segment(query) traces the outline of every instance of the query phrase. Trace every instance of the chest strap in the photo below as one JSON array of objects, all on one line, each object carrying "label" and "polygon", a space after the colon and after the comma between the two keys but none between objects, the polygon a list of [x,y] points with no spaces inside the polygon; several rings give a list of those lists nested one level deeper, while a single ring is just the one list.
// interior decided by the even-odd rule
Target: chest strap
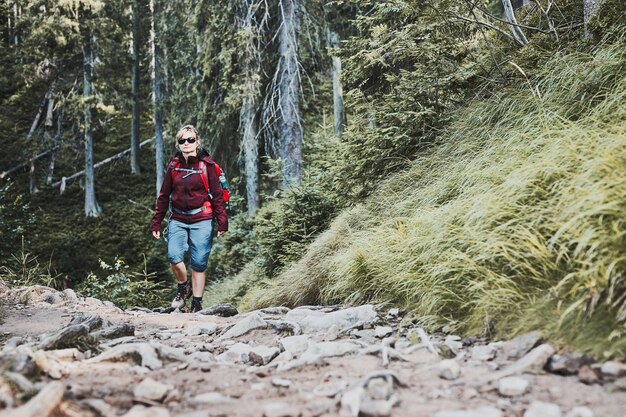
[{"label": "chest strap", "polygon": [[172,206],[171,208],[174,213],[184,215],[194,215],[203,211],[206,211],[207,208],[204,206],[198,208],[185,211],[177,209],[176,208]]}]

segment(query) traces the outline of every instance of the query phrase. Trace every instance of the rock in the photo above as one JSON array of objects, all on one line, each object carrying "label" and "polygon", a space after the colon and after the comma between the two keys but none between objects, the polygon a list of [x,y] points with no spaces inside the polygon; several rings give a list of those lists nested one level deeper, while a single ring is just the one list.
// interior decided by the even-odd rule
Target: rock
[{"label": "rock", "polygon": [[216,392],[209,392],[201,394],[196,396],[191,399],[192,402],[198,404],[215,404],[228,402],[232,402],[233,399],[220,393]]},{"label": "rock", "polygon": [[377,326],[375,329],[375,335],[376,337],[381,339],[391,335],[393,332],[393,328],[392,328],[388,326]]},{"label": "rock", "polygon": [[471,410],[450,410],[440,411],[433,415],[433,417],[502,417],[502,413],[499,409],[492,407],[486,406]]},{"label": "rock", "polygon": [[80,403],[87,405],[91,410],[95,411],[98,416],[107,417],[117,416],[118,414],[110,405],[103,400],[94,398],[88,398]]},{"label": "rock", "polygon": [[78,339],[87,336],[90,331],[89,324],[83,324],[69,325],[56,333],[43,339],[39,346],[40,349],[47,350],[60,349],[68,347],[76,347],[78,343]]},{"label": "rock", "polygon": [[496,347],[492,345],[479,345],[477,346],[473,346],[471,350],[471,359],[481,361],[488,361],[492,360],[496,357],[497,351]]},{"label": "rock", "polygon": [[268,326],[277,332],[281,333],[284,332],[290,333],[292,335],[300,335],[302,332],[300,325],[297,323],[285,320],[265,320]]},{"label": "rock", "polygon": [[444,345],[448,347],[455,355],[457,355],[463,347],[463,344],[461,340],[460,336],[454,335],[447,335],[444,341]]},{"label": "rock", "polygon": [[592,410],[586,407],[573,407],[569,412],[565,414],[565,417],[594,417],[594,414]]},{"label": "rock", "polygon": [[524,394],[528,388],[529,382],[525,379],[518,377],[504,377],[498,381],[498,390],[499,394],[507,397],[518,396]]},{"label": "rock", "polygon": [[261,318],[259,314],[255,313],[249,315],[237,323],[226,332],[220,336],[217,340],[220,341],[241,336],[253,330],[258,329],[262,329],[267,328],[267,323]]},{"label": "rock", "polygon": [[363,305],[361,306],[344,309],[327,313],[317,310],[302,308],[293,309],[286,314],[285,319],[298,323],[301,327],[304,333],[326,332],[332,325],[336,325],[339,329],[344,329],[356,324],[374,321],[378,316],[372,305]]},{"label": "rock", "polygon": [[135,405],[125,414],[121,417],[170,417],[170,413],[166,408],[158,407],[146,407],[142,405]]},{"label": "rock", "polygon": [[158,357],[155,348],[151,345],[147,343],[129,343],[116,346],[108,350],[93,358],[86,360],[87,363],[96,363],[104,361],[121,361],[129,359],[136,361],[140,359],[139,365],[144,366],[152,370],[160,369],[163,365],[161,361]]},{"label": "rock", "polygon": [[366,329],[360,330],[355,329],[352,333],[355,336],[365,342],[368,343],[372,344],[377,342],[376,339],[376,335],[375,330],[370,329]]},{"label": "rock", "polygon": [[503,357],[506,359],[515,360],[520,358],[527,354],[532,349],[541,341],[541,333],[538,331],[531,331],[533,332],[526,333],[506,342],[503,346]]},{"label": "rock", "polygon": [[292,354],[296,356],[302,353],[308,349],[309,345],[313,343],[308,335],[298,335],[296,336],[291,336],[283,338],[279,340],[279,344],[283,350]]},{"label": "rock", "polygon": [[314,401],[309,402],[306,406],[304,415],[308,417],[319,417],[323,415],[329,414],[334,409],[336,404],[335,400],[327,399],[323,398],[319,398]]},{"label": "rock", "polygon": [[56,381],[47,384],[33,397],[25,404],[19,407],[10,410],[10,414],[3,414],[3,416],[18,417],[47,417],[55,415],[55,411],[62,401],[65,390],[65,384]]},{"label": "rock", "polygon": [[217,325],[214,323],[204,323],[206,324],[195,325],[188,327],[185,332],[185,336],[207,335],[211,335],[217,333]]},{"label": "rock", "polygon": [[611,378],[618,378],[626,375],[626,363],[615,361],[610,361],[602,364],[601,371],[602,375]]},{"label": "rock", "polygon": [[586,366],[581,367],[578,373],[578,378],[581,382],[589,385],[593,384],[598,383],[600,379],[598,371],[594,369],[590,366],[584,365]]},{"label": "rock", "polygon": [[621,377],[623,378],[619,378],[612,383],[608,388],[609,393],[610,392],[625,392],[626,390],[626,377]]},{"label": "rock", "polygon": [[135,399],[145,399],[153,401],[160,402],[164,399],[167,394],[173,387],[156,381],[151,378],[146,378],[139,384],[135,387],[134,392],[133,390]]},{"label": "rock", "polygon": [[339,338],[339,327],[336,325],[332,325],[328,330],[324,336],[323,339],[325,341],[333,341]]},{"label": "rock", "polygon": [[291,387],[292,383],[290,380],[278,378],[275,378],[271,380],[271,384],[276,387],[287,388]]},{"label": "rock", "polygon": [[362,402],[360,409],[359,416],[366,417],[387,417],[391,415],[392,408],[392,404],[387,401],[377,400],[371,401],[367,400]]},{"label": "rock", "polygon": [[249,359],[249,354],[252,348],[248,345],[244,343],[236,343],[223,353],[219,355],[217,355],[215,359],[219,362],[228,363],[247,363]]},{"label": "rock", "polygon": [[528,353],[516,362],[501,370],[492,373],[478,379],[476,383],[479,386],[492,381],[508,376],[529,372],[537,372],[542,370],[548,360],[554,353],[554,348],[548,344],[542,344]]},{"label": "rock", "polygon": [[116,325],[104,328],[96,332],[92,333],[92,335],[99,338],[108,339],[113,339],[117,338],[130,336],[134,336],[135,332],[135,328],[132,324],[124,323],[125,324]]},{"label": "rock", "polygon": [[301,414],[298,409],[286,403],[271,403],[264,406],[263,411],[263,417],[299,417]]},{"label": "rock", "polygon": [[16,400],[14,396],[13,391],[10,384],[5,379],[0,377],[0,408],[13,408],[16,404]]},{"label": "rock", "polygon": [[393,308],[388,311],[388,316],[395,317],[397,317],[399,314],[399,309],[397,308]]},{"label": "rock", "polygon": [[237,315],[239,313],[235,306],[231,304],[218,304],[198,312],[199,314],[208,315],[215,315],[225,317],[229,317]]},{"label": "rock", "polygon": [[533,401],[523,414],[523,417],[561,417],[562,413],[559,406],[557,404],[549,403],[538,401]]},{"label": "rock", "polygon": [[261,313],[275,315],[282,315],[287,314],[290,310],[288,307],[280,306],[276,307],[270,307],[259,310]]},{"label": "rock", "polygon": [[62,292],[66,301],[68,301],[72,303],[74,303],[78,302],[78,297],[74,291],[74,290],[68,288],[68,289],[63,290]]},{"label": "rock", "polygon": [[352,417],[358,417],[361,409],[361,405],[365,397],[365,391],[363,387],[357,387],[353,389],[348,391],[342,396],[341,401],[341,406],[342,410],[344,410],[346,414]]},{"label": "rock", "polygon": [[453,380],[458,379],[461,373],[461,369],[460,366],[456,360],[452,359],[448,359],[440,362],[438,366],[438,373],[441,378],[448,380]]},{"label": "rock", "polygon": [[194,352],[188,356],[188,360],[193,362],[194,361],[199,362],[210,363],[215,361],[215,359],[214,355],[208,352],[203,352],[197,351],[199,352]]},{"label": "rock", "polygon": [[89,332],[99,329],[103,327],[108,327],[112,325],[110,322],[104,320],[100,317],[96,315],[89,316],[73,316],[68,326],[80,325],[79,324],[85,325],[89,328]]},{"label": "rock", "polygon": [[57,360],[49,356],[42,350],[38,350],[33,354],[33,359],[38,368],[45,373],[52,379],[59,379],[63,377],[64,373],[62,367]]},{"label": "rock", "polygon": [[25,343],[25,339],[22,337],[18,336],[14,336],[10,338],[4,343],[4,350],[11,349],[13,349],[22,344]]},{"label": "rock", "polygon": [[335,357],[341,356],[358,351],[360,346],[355,343],[349,342],[342,342],[335,341],[331,342],[322,342],[313,344],[301,355],[301,359],[308,361],[318,358]]},{"label": "rock", "polygon": [[369,381],[366,388],[369,398],[373,400],[382,400],[386,401],[392,396],[393,392],[393,385],[387,381],[381,378],[376,378]]},{"label": "rock", "polygon": [[550,372],[562,375],[573,375],[577,374],[582,366],[589,365],[595,362],[591,357],[580,354],[565,354],[561,355],[557,354],[552,356],[548,362],[546,369]]},{"label": "rock", "polygon": [[276,357],[280,352],[279,348],[273,347],[261,346],[256,346],[250,350],[249,355],[249,360],[258,365],[266,365]]}]

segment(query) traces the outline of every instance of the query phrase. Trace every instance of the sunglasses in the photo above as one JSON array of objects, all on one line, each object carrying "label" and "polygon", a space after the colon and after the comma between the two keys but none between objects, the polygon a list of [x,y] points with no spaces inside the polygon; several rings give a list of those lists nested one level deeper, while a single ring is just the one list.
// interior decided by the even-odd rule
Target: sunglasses
[{"label": "sunglasses", "polygon": [[189,143],[193,143],[197,140],[196,139],[195,137],[190,137],[188,138],[184,138],[178,139],[178,144],[181,145],[185,143],[186,140]]}]

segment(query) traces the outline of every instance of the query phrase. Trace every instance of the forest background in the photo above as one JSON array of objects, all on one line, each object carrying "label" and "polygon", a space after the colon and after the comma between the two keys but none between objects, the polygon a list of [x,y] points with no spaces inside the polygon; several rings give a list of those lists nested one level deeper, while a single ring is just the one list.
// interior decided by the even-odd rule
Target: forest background
[{"label": "forest background", "polygon": [[162,241],[153,241],[147,232],[156,196],[178,127],[190,122],[199,128],[205,146],[228,173],[233,197],[229,233],[217,241],[210,259],[205,305],[233,301],[243,310],[279,304],[390,302],[408,312],[406,318],[431,328],[494,337],[538,328],[552,340],[595,355],[626,357],[626,51],[626,6],[622,0],[435,0],[395,1],[241,0],[218,3],[204,0],[6,0],[0,4],[0,144],[0,277],[13,285],[39,284],[69,288],[125,306],[165,306],[174,291]]}]

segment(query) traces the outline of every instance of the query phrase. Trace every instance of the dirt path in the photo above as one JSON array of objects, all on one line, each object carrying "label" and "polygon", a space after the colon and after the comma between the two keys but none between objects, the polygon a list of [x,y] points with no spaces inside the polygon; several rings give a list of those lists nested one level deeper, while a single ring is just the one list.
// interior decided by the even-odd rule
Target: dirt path
[{"label": "dirt path", "polygon": [[[2,298],[24,304],[8,306],[0,332],[6,340],[0,358],[4,370],[0,383],[0,416],[15,416],[45,398],[55,398],[45,411],[37,410],[38,416],[123,416],[127,417],[274,416],[502,416],[626,416],[626,363],[589,364],[587,358],[554,356],[552,348],[532,334],[514,341],[483,344],[446,335],[426,335],[421,329],[400,325],[400,312],[377,312],[372,306],[288,309],[275,308],[225,318],[215,315],[124,311],[95,299],[79,299],[70,291],[60,293],[41,287],[6,292]],[[573,375],[562,376],[542,370],[549,364]],[[73,317],[97,315],[106,322],[74,320],[68,327]],[[61,331],[65,332],[61,339],[45,338]],[[113,330],[126,332],[106,335]],[[452,410],[466,410],[457,415]],[[66,348],[75,345],[81,350]]]}]

